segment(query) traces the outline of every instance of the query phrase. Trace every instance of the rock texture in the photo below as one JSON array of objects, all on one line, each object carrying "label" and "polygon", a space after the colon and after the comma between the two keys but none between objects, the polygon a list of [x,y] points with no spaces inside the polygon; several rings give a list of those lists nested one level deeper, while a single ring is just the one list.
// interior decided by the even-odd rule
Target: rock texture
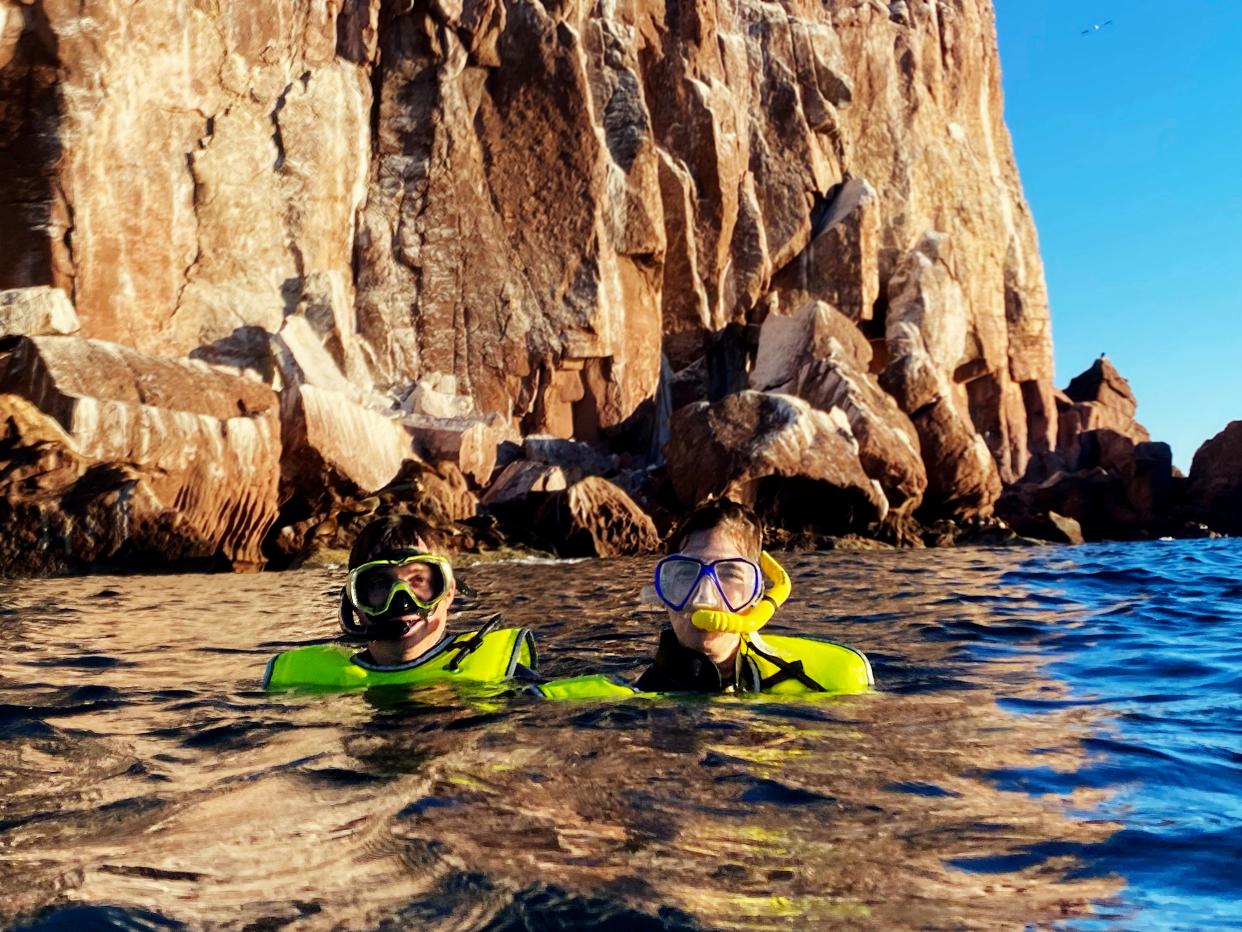
[{"label": "rock texture", "polygon": [[729,497],[755,508],[771,527],[791,531],[812,530],[827,534],[865,530],[886,516],[888,504],[878,483],[868,477],[859,463],[859,448],[845,416],[838,409],[828,414],[793,396],[745,390],[713,404],[705,402],[687,406],[675,413],[666,450],[668,475],[677,497],[688,509],[715,497]]},{"label": "rock texture", "polygon": [[920,455],[919,439],[911,421],[880,387],[868,369],[872,359],[871,346],[847,317],[821,301],[810,302],[791,318],[772,314],[763,323],[755,366],[749,378],[753,388],[796,394],[824,412],[843,412],[859,448],[859,460],[864,472],[881,486],[894,510],[911,511],[919,506],[927,485],[927,474]]},{"label": "rock texture", "polygon": [[549,543],[558,554],[565,557],[611,557],[651,552],[659,546],[659,537],[651,518],[618,487],[599,477],[588,477],[575,483],[567,489],[550,494],[537,513],[534,522],[536,533]]},{"label": "rock texture", "polygon": [[237,568],[257,568],[264,560],[259,544],[276,519],[281,468],[280,417],[276,395],[266,386],[209,370],[205,365],[149,357],[121,346],[71,337],[37,337],[0,340],[0,525],[5,528],[0,570],[21,573],[78,569],[95,563],[156,558],[171,562],[223,560]]},{"label": "rock texture", "polygon": [[41,336],[48,335],[69,335],[77,332],[81,326],[74,308],[62,290],[50,287],[33,287],[0,292],[0,336],[9,335]]},{"label": "rock texture", "polygon": [[[478,493],[512,454],[514,432],[572,438],[624,456],[627,470],[657,463],[682,405],[715,403],[750,384],[802,397],[795,420],[823,442],[824,465],[779,466],[850,491],[855,525],[892,509],[925,517],[988,515],[1002,487],[1056,449],[1058,401],[1051,384],[1051,330],[1037,244],[1004,124],[991,0],[773,2],[717,0],[543,3],[533,0],[310,0],[188,5],[175,0],[0,0],[0,289],[56,286],[72,300],[85,337],[122,344],[151,357],[193,357],[263,381],[281,396],[283,526],[308,527],[411,466],[396,417],[485,420],[420,441],[418,451]],[[800,315],[810,305],[816,320],[780,379],[750,379],[767,320]],[[779,393],[742,406],[787,411],[795,403]],[[765,433],[736,438],[752,452],[769,442]]]}]

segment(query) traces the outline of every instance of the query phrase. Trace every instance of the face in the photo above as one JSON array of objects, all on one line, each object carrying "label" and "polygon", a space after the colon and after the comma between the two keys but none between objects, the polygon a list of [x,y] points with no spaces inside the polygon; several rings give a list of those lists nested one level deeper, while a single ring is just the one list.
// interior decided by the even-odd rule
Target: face
[{"label": "face", "polygon": [[[368,643],[372,652],[381,663],[393,663],[413,659],[439,640],[445,628],[456,588],[453,582],[445,595],[426,616],[415,610],[398,617],[408,626],[404,635],[398,639],[373,640]],[[360,590],[358,594],[361,601],[382,606],[391,591],[394,576],[406,584],[418,599],[429,602],[437,593],[441,582],[439,569],[424,563],[408,563],[374,575],[365,574],[359,582]]]},{"label": "face", "polygon": [[[729,659],[736,651],[740,642],[740,634],[725,632],[704,631],[695,627],[691,620],[694,610],[701,608],[728,610],[711,579],[702,578],[681,611],[669,610],[670,621],[680,643],[688,648],[700,651],[719,663]],[[680,553],[706,563],[727,559],[750,559],[727,531],[718,528],[690,535]],[[721,573],[721,584],[729,591],[731,586],[740,584],[742,580],[729,578],[727,566]]]}]

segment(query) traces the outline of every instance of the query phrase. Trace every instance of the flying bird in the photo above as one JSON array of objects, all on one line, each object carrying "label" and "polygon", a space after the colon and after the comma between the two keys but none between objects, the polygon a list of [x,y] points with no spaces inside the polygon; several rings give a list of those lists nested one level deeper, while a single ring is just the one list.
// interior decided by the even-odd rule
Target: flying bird
[{"label": "flying bird", "polygon": [[1081,35],[1088,35],[1112,24],[1113,22],[1111,19],[1102,23],[1094,24],[1089,28],[1082,31]]}]

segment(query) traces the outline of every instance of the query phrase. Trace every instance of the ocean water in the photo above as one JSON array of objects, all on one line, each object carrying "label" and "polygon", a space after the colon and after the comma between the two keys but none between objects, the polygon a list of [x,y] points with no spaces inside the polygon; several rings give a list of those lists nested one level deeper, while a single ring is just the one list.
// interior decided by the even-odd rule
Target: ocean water
[{"label": "ocean water", "polygon": [[[880,688],[868,696],[778,702],[765,697],[557,704],[496,692],[462,695],[444,687],[325,696],[265,695],[257,685],[272,652],[332,637],[339,570],[246,576],[101,577],[6,583],[0,593],[0,926],[23,929],[629,929],[912,928],[1206,929],[1242,926],[1242,540],[915,552],[785,554],[795,593],[773,625],[848,643],[869,653]],[[650,559],[543,564],[483,564],[462,572],[481,595],[457,623],[497,610],[535,632],[545,673],[638,673],[655,642],[661,615],[636,605]]]}]

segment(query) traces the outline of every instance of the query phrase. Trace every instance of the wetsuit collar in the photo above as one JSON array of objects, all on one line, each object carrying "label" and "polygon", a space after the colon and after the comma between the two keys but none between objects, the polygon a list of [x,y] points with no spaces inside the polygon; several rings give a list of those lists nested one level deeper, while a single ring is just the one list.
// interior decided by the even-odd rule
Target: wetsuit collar
[{"label": "wetsuit collar", "polygon": [[753,663],[739,651],[732,682],[726,682],[715,663],[704,653],[684,646],[679,641],[674,630],[670,627],[662,630],[653,666],[663,681],[675,684],[669,691],[720,692],[732,686],[742,691],[758,691],[758,672]]},{"label": "wetsuit collar", "polygon": [[456,637],[445,631],[441,639],[427,651],[412,660],[393,665],[383,665],[375,662],[368,648],[355,654],[350,658],[353,663],[369,671],[386,672],[392,672],[408,670],[420,666],[442,653]]}]

